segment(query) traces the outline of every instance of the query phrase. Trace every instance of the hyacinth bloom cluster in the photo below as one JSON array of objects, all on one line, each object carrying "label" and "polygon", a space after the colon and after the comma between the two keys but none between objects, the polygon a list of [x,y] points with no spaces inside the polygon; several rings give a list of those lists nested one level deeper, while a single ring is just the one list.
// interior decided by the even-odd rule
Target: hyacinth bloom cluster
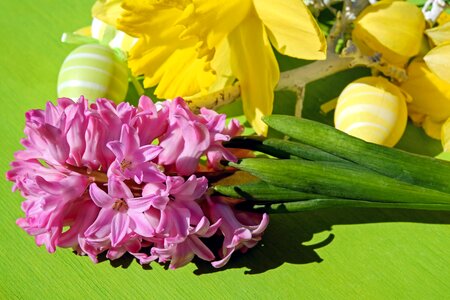
[{"label": "hyacinth bloom cluster", "polygon": [[[208,176],[199,176],[223,170],[220,160],[236,161],[235,155],[223,146],[222,142],[241,133],[243,127],[234,119],[226,127],[225,116],[204,108],[198,115],[191,112],[181,98],[154,104],[148,97],[142,96],[137,108],[127,103],[116,104],[106,99],[99,99],[91,105],[82,97],[76,102],[66,98],[59,98],[56,105],[48,102],[45,110],[32,110],[26,113],[25,138],[21,141],[25,149],[17,152],[7,177],[26,200],[21,204],[26,216],[18,220],[17,224],[35,238],[37,245],[44,245],[50,253],[58,247],[72,248],[81,255],[87,255],[96,263],[99,254],[106,252],[106,257],[112,260],[120,257],[127,252],[134,256],[143,264],[156,260],[163,263],[170,261],[170,268],[182,267],[196,256],[212,263],[214,267],[220,267],[227,263],[232,253],[238,249],[243,252],[257,244],[268,223],[267,215],[236,211],[225,198],[209,195],[207,191],[209,185]],[[223,236],[223,245],[217,256],[205,245],[204,240],[214,235]]]}]

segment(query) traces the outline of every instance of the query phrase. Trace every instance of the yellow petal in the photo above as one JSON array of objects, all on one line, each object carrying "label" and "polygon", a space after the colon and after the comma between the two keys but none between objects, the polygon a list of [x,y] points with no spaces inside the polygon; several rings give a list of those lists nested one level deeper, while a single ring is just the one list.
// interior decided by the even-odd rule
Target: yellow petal
[{"label": "yellow petal", "polygon": [[193,5],[192,9],[186,12],[183,17],[178,20],[178,24],[183,24],[186,28],[182,33],[180,37],[184,38],[194,36],[205,42],[203,46],[211,49],[218,45],[246,16],[251,8],[252,2],[251,0],[218,0],[214,1],[208,0],[193,0]]},{"label": "yellow petal", "polygon": [[441,130],[443,123],[444,122],[437,122],[432,119],[433,118],[427,117],[424,120],[423,124],[422,122],[422,127],[427,135],[435,139],[440,140],[441,138]]},{"label": "yellow petal", "polygon": [[254,11],[251,11],[249,15],[228,37],[231,54],[231,65],[233,72],[238,79],[241,85],[241,95],[243,102],[243,108],[247,119],[255,130],[258,135],[266,135],[268,127],[260,118],[272,113],[274,95],[273,91],[279,79],[279,72],[278,65],[265,31],[263,24]]},{"label": "yellow petal", "polygon": [[207,89],[214,82],[215,77],[211,70],[207,71],[205,68],[206,63],[204,58],[198,59],[195,48],[189,48],[176,50],[165,63],[162,67],[164,71],[154,94],[159,98],[173,98],[179,96],[190,96],[200,92],[206,93]]},{"label": "yellow petal", "polygon": [[450,117],[443,125],[441,131],[441,141],[445,152],[450,152]]},{"label": "yellow petal", "polygon": [[441,44],[430,51],[427,54],[424,58],[425,61],[430,70],[434,72],[439,78],[449,83],[450,83],[450,40],[449,42]]},{"label": "yellow petal", "polygon": [[369,55],[375,54],[376,52],[381,53],[383,58],[388,62],[395,65],[403,66],[411,57],[417,55],[420,49],[423,31],[425,27],[425,22],[421,10],[411,3],[403,1],[382,1],[367,7],[359,16],[355,21],[355,26],[352,35],[354,42],[363,52]]},{"label": "yellow petal", "polygon": [[431,117],[436,122],[444,122],[450,115],[450,84],[447,82],[442,80],[429,70],[424,62],[420,61],[413,61],[408,68],[408,79],[400,85],[407,93],[411,95],[413,100],[408,106],[409,113],[421,114]]},{"label": "yellow petal", "polygon": [[176,2],[168,4],[164,3],[149,4],[141,1],[125,1],[123,6],[125,10],[118,22],[118,29],[139,37],[137,44],[130,50],[129,65],[134,75],[145,74],[144,87],[150,87],[160,83],[155,92],[159,98],[172,98],[178,96],[189,96],[203,91],[215,78],[209,66],[209,62],[204,59],[197,59],[196,46],[198,42],[196,38],[178,39],[180,33],[184,30],[184,26],[175,24],[178,18],[182,15],[184,7],[182,2]]},{"label": "yellow petal", "polygon": [[431,39],[434,44],[434,45],[438,45],[442,43],[449,42],[450,40],[450,22],[449,22],[440,26],[425,30],[426,35]]},{"label": "yellow petal", "polygon": [[214,57],[211,61],[211,67],[214,71],[216,75],[216,80],[209,88],[208,92],[215,92],[224,88],[225,86],[230,85],[235,81],[235,76],[233,75],[230,63],[230,47],[227,39],[224,39],[219,45],[216,49]]},{"label": "yellow petal", "polygon": [[442,25],[446,23],[450,22],[450,14],[448,12],[444,11],[445,12],[442,12],[439,16],[437,20],[437,23],[440,25]]},{"label": "yellow petal", "polygon": [[100,0],[96,1],[91,10],[92,16],[112,26],[116,26],[116,22],[119,17],[123,11],[121,5],[123,1],[121,0]]},{"label": "yellow petal", "polygon": [[323,34],[309,10],[302,1],[296,0],[253,0],[258,15],[266,27],[270,40],[275,48],[281,53],[290,56],[302,59],[312,59],[317,60],[326,58],[326,41]]}]

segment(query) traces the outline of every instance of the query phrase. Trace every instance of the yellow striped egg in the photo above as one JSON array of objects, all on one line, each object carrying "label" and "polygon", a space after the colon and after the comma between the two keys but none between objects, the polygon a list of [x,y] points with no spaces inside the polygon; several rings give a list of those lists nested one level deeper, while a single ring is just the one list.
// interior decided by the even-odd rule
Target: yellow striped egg
[{"label": "yellow striped egg", "polygon": [[119,48],[124,51],[127,52],[135,45],[138,39],[128,35],[122,31],[118,30],[114,27],[94,17],[91,26],[91,36],[102,42],[106,37],[109,41],[108,45],[112,48]]},{"label": "yellow striped egg", "polygon": [[74,99],[78,99],[82,95],[92,101],[98,98],[107,98],[117,102],[123,101],[126,95],[128,87],[128,70],[126,62],[117,56],[113,49],[107,46],[96,44],[87,44],[78,47],[69,54],[64,61],[59,72],[57,90],[58,97],[66,97]]},{"label": "yellow striped egg", "polygon": [[407,121],[407,109],[406,102],[409,101],[409,96],[398,87],[394,85],[382,77],[363,77],[351,83],[343,90],[338,99],[334,117],[336,128],[348,134],[362,139],[366,141],[391,147],[397,143],[403,134]]},{"label": "yellow striped egg", "polygon": [[450,152],[450,117],[443,125],[441,131],[441,141],[445,152]]}]

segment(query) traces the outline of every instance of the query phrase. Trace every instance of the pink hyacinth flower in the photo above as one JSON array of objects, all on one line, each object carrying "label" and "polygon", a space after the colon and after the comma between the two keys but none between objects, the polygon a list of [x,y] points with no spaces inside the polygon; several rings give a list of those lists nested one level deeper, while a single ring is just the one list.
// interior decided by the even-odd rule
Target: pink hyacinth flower
[{"label": "pink hyacinth flower", "polygon": [[197,178],[195,175],[191,175],[186,181],[183,177],[177,176],[167,176],[165,182],[166,183],[147,183],[144,187],[142,194],[145,197],[151,197],[153,200],[153,206],[158,209],[164,210],[170,199],[172,199],[177,202],[183,201],[184,202],[192,202],[201,197],[205,192],[208,186],[208,180],[204,177]]},{"label": "pink hyacinth flower", "polygon": [[237,158],[227,149],[223,147],[222,142],[229,141],[232,137],[240,135],[244,129],[236,119],[232,119],[226,128],[226,115],[218,113],[212,110],[202,108],[200,117],[204,118],[205,125],[210,133],[210,147],[207,149],[206,154],[208,161],[208,166],[214,169],[220,169],[220,160],[224,159],[229,161],[236,162]]},{"label": "pink hyacinth flower", "polygon": [[135,130],[124,123],[120,137],[120,141],[112,141],[107,144],[108,148],[113,152],[116,157],[115,161],[111,165],[108,171],[108,177],[117,176],[121,179],[134,179],[137,183],[148,182],[160,182],[165,180],[165,175],[156,167],[157,166],[149,161],[153,160],[161,152],[162,148],[154,145],[146,145],[140,146],[139,136]]},{"label": "pink hyacinth flower", "polygon": [[180,175],[188,175],[192,174],[196,171],[200,157],[203,155],[210,145],[210,139],[209,132],[206,126],[201,123],[201,119],[190,111],[185,102],[181,98],[177,98],[170,102],[165,101],[165,105],[169,108],[169,124],[166,133],[160,137],[160,145],[163,149],[158,158],[158,163],[167,166],[175,165],[175,171]]},{"label": "pink hyacinth flower", "polygon": [[177,98],[172,101],[165,101],[162,106],[169,109],[168,128],[166,134],[160,137],[160,146],[164,148],[158,159],[159,163],[166,166],[172,166],[179,175],[188,175],[194,173],[197,169],[200,157],[205,154],[208,159],[208,166],[215,169],[220,169],[220,160],[225,159],[231,161],[236,161],[236,157],[228,150],[222,146],[222,141],[227,141],[232,137],[240,134],[243,130],[238,121],[233,119],[226,128],[226,116],[207,109],[201,109],[201,115],[194,115],[190,110],[182,98]]},{"label": "pink hyacinth flower", "polygon": [[74,213],[73,208],[79,201],[82,201],[82,195],[86,188],[87,184],[87,179],[78,175],[66,176],[62,175],[57,181],[49,181],[39,176],[35,176],[34,180],[27,180],[24,184],[28,186],[26,190],[28,191],[27,200],[22,203],[22,208],[25,213],[25,218],[18,219],[16,223],[29,234],[35,236],[36,242],[39,246],[45,244],[48,252],[54,252],[62,234],[63,228]]},{"label": "pink hyacinth flower", "polygon": [[101,239],[107,237],[110,239],[111,245],[113,248],[123,241],[129,233],[133,232],[143,236],[152,236],[154,233],[154,229],[145,217],[143,213],[149,209],[152,204],[150,197],[141,197],[135,198],[127,185],[120,181],[110,179],[108,185],[108,193],[99,188],[95,183],[90,186],[89,192],[92,199],[97,206],[101,208],[98,216],[94,223],[86,230],[85,234],[87,241]]},{"label": "pink hyacinth flower", "polygon": [[151,252],[154,256],[159,257],[160,262],[170,261],[169,268],[174,269],[184,266],[191,261],[196,254],[200,258],[207,261],[212,261],[215,257],[211,251],[199,238],[208,238],[215,234],[220,225],[221,220],[219,220],[211,226],[209,220],[204,216],[195,227],[190,227],[188,231],[188,236],[181,241],[172,243],[165,240],[162,247],[153,247]]},{"label": "pink hyacinth flower", "polygon": [[[19,190],[26,199],[21,205],[26,217],[17,220],[17,224],[34,237],[38,245],[45,245],[49,252],[54,252],[57,247],[71,247],[80,254],[87,255],[96,263],[98,255],[105,252],[108,259],[117,259],[127,252],[136,257],[143,264],[155,260],[162,262],[170,261],[170,268],[177,268],[186,264],[196,256],[211,262],[216,258],[203,241],[220,231],[225,237],[221,255],[223,260],[213,263],[218,266],[224,265],[236,248],[242,250],[255,246],[267,224],[267,217],[257,214],[239,213],[217,199],[204,205],[208,182],[207,177],[198,177],[193,173],[221,169],[220,160],[225,159],[235,161],[236,157],[221,144],[241,132],[242,128],[235,119],[226,126],[226,117],[204,108],[198,116],[190,111],[184,100],[180,98],[155,104],[146,96],[141,96],[137,108],[128,103],[117,104],[107,99],[99,99],[91,105],[82,97],[76,102],[66,98],[58,99],[57,104],[47,103],[45,110],[31,110],[26,115],[25,138],[21,141],[25,149],[15,153],[15,160],[7,174],[7,179],[14,182],[13,190]],[[202,157],[207,157],[207,166],[200,162]],[[212,206],[217,207],[218,213],[211,212]]]},{"label": "pink hyacinth flower", "polygon": [[131,121],[131,126],[136,129],[137,133],[138,133],[141,144],[151,144],[154,140],[162,135],[167,131],[168,121],[168,115],[169,111],[167,107],[162,107],[159,111],[150,98],[144,95],[140,97],[138,107],[138,111],[135,117]]},{"label": "pink hyacinth flower", "polygon": [[262,214],[247,212],[238,212],[233,209],[225,202],[223,197],[217,196],[219,197],[207,197],[208,211],[213,221],[221,219],[222,221],[220,228],[220,230],[224,237],[223,245],[221,249],[220,255],[222,259],[211,263],[212,265],[217,268],[223,267],[229,260],[232,254],[237,250],[244,252],[253,247],[259,242],[269,222],[269,217],[266,213]]}]

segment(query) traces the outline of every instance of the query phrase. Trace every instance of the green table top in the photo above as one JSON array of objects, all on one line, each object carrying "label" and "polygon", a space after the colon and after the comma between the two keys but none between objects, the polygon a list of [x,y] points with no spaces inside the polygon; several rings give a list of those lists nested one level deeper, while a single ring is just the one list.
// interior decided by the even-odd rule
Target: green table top
[{"label": "green table top", "polygon": [[[68,249],[58,249],[56,253],[50,254],[35,245],[34,240],[15,224],[16,219],[23,215],[20,206],[22,199],[19,193],[11,193],[11,183],[1,179],[0,240],[0,299],[56,299],[135,298],[139,296],[149,298],[281,298],[383,299],[387,298],[414,299],[450,299],[450,213],[396,210],[334,209],[288,215],[277,215],[273,217],[261,244],[244,255],[235,255],[224,269],[216,270],[207,263],[195,262],[179,270],[171,271],[156,263],[144,268],[135,261],[124,259],[114,262],[104,261],[96,265],[86,257],[78,257]],[[56,81],[59,68],[65,57],[75,46],[60,43],[61,32],[74,30],[90,23],[90,7],[94,1],[23,1],[3,0],[0,9],[0,30],[2,39],[0,50],[0,91],[4,107],[1,111],[1,148],[0,165],[2,175],[7,171],[14,152],[20,148],[19,140],[23,135],[24,113],[31,108],[43,108],[46,101],[56,99]]]}]

